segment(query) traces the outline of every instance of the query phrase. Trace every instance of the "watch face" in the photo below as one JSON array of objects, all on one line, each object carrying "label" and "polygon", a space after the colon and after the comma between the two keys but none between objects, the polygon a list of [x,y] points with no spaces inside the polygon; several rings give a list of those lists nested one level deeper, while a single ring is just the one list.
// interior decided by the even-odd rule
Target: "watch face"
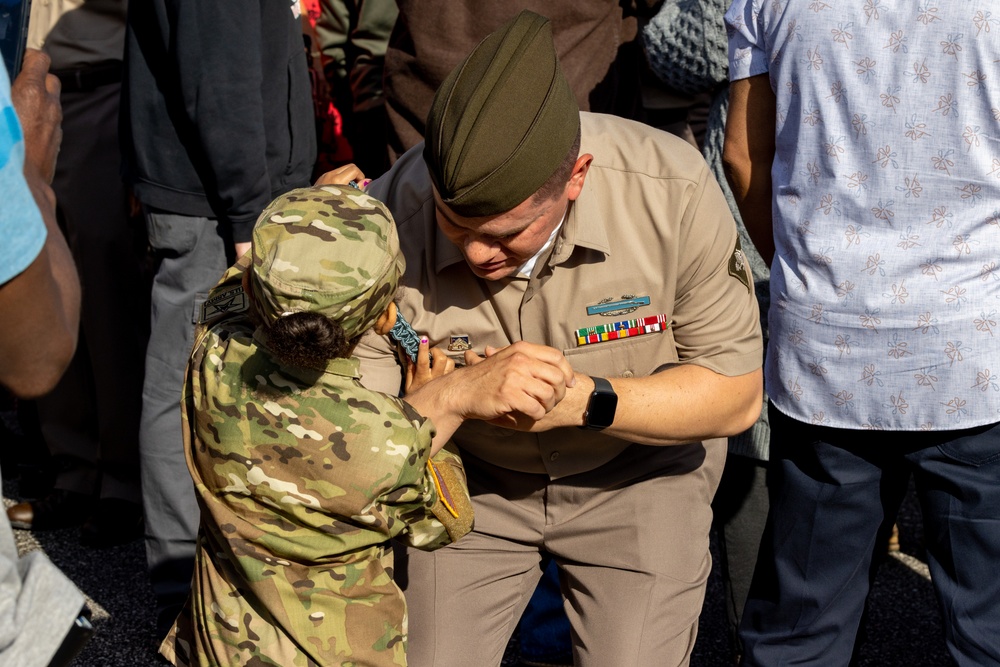
[{"label": "watch face", "polygon": [[607,380],[595,378],[595,388],[589,403],[586,418],[586,424],[587,428],[598,430],[608,427],[614,422],[618,398]]}]

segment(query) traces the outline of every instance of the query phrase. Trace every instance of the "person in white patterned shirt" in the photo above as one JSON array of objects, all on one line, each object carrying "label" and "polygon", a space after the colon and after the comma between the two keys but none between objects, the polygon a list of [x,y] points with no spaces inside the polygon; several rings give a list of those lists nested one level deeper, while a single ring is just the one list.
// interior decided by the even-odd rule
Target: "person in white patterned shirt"
[{"label": "person in white patterned shirt", "polygon": [[771,512],[741,629],[746,665],[808,664],[847,665],[851,659],[874,569],[873,554],[891,528],[911,474],[923,509],[928,562],[944,618],[947,648],[958,665],[1000,665],[996,626],[1000,617],[1000,584],[994,574],[1000,553],[1000,298],[1000,13],[995,2],[927,0],[736,0],[726,15],[730,45],[731,104],[725,151],[727,173],[754,244],[771,263],[770,342],[765,371],[773,432],[770,476]]}]

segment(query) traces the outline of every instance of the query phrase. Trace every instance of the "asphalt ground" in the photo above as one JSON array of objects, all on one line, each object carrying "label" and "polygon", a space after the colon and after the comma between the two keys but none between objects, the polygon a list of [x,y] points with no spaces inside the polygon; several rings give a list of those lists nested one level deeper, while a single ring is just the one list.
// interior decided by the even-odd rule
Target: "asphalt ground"
[{"label": "asphalt ground", "polygon": [[[14,530],[20,551],[41,549],[86,593],[96,634],[74,663],[78,667],[110,667],[163,666],[153,648],[155,642],[153,600],[146,577],[144,549],[141,541],[106,549],[90,549],[78,545],[78,531],[69,529],[36,533]],[[867,637],[861,651],[858,667],[946,667],[951,664],[944,647],[940,621],[921,545],[920,511],[911,494],[903,506],[898,523],[900,530],[900,552],[887,558],[879,571],[870,599],[869,615],[864,630]],[[691,662],[692,667],[726,667],[731,665],[719,570],[716,565],[710,578],[697,642]],[[3,488],[5,504],[9,505],[19,498],[16,482],[5,480]],[[514,644],[503,661],[504,667],[518,665]]]}]

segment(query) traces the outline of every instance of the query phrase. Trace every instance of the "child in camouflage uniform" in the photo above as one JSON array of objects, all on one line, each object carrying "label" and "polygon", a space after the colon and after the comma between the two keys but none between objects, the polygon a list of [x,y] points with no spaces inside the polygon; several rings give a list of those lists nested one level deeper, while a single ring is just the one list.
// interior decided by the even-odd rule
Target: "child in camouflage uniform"
[{"label": "child in camouflage uniform", "polygon": [[260,216],[253,235],[253,250],[227,272],[206,302],[187,373],[183,402],[187,463],[196,485],[202,517],[191,597],[160,650],[174,665],[277,665],[283,667],[321,665],[406,665],[406,608],[402,593],[392,579],[390,537],[422,549],[434,549],[459,538],[471,528],[472,512],[459,459],[441,448],[432,424],[403,400],[364,389],[358,382],[358,361],[349,355],[359,337],[370,328],[384,335],[396,319],[393,299],[404,265],[391,215],[379,201],[344,186],[323,186],[293,191],[275,200]]}]

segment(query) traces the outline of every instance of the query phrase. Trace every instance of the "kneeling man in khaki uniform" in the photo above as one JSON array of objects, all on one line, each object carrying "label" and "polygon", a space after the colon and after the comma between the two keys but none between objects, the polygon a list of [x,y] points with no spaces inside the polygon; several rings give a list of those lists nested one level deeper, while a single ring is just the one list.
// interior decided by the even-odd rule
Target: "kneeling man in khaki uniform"
[{"label": "kneeling man in khaki uniform", "polygon": [[[471,364],[522,339],[560,349],[576,372],[576,383],[544,418],[465,423],[453,436],[465,461],[476,518],[475,530],[457,544],[429,554],[412,551],[397,561],[397,574],[410,608],[410,665],[454,667],[499,665],[506,644],[549,557],[557,562],[573,634],[576,664],[589,667],[683,665],[690,659],[709,570],[710,504],[722,473],[727,437],[753,425],[761,408],[761,337],[752,282],[724,196],[700,154],[683,141],[643,125],[610,116],[580,112],[556,59],[548,20],[525,11],[482,42],[440,87],[428,118],[426,141],[409,151],[368,190],[392,210],[407,263],[399,309],[415,328],[461,363]],[[402,372],[389,339],[368,337],[357,350],[364,384],[383,391],[398,392]]]}]

